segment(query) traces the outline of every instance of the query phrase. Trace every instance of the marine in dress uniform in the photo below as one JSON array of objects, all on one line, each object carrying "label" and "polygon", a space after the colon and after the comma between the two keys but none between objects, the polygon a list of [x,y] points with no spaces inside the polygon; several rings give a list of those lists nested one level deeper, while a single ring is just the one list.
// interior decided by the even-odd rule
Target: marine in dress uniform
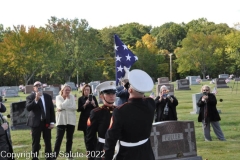
[{"label": "marine in dress uniform", "polygon": [[104,147],[105,153],[105,160],[112,160],[114,153],[116,144],[118,140],[120,144],[118,153],[115,158],[118,160],[155,160],[151,145],[149,138],[151,133],[152,124],[154,116],[155,104],[154,100],[152,98],[144,97],[144,93],[152,90],[154,85],[152,80],[150,76],[145,72],[141,70],[136,69],[129,72],[129,80],[130,86],[129,90],[130,96],[128,101],[114,110],[110,126],[105,136],[105,143]]},{"label": "marine in dress uniform", "polygon": [[[89,160],[98,159],[103,159],[101,158],[105,156],[105,151],[104,153],[103,148],[105,141],[105,135],[108,128],[109,127],[113,109],[117,107],[112,104],[115,102],[116,94],[116,85],[115,81],[107,81],[100,84],[96,87],[96,91],[101,93],[100,94],[100,98],[101,98],[103,102],[103,106],[96,108],[91,111],[90,116],[87,122],[87,130],[86,141],[87,155],[89,156]],[[96,140],[96,134],[98,134],[98,140],[97,145],[95,140],[95,138]]]}]

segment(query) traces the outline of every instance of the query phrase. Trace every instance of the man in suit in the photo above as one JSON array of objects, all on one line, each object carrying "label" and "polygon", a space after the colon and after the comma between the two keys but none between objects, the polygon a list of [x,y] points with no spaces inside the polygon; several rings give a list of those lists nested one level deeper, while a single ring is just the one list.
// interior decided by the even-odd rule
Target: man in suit
[{"label": "man in suit", "polygon": [[37,81],[36,81],[33,88],[34,92],[33,92],[28,96],[26,98],[26,107],[29,112],[28,120],[27,121],[27,125],[31,127],[32,137],[32,149],[33,155],[32,153],[33,160],[38,160],[38,156],[40,148],[40,142],[41,132],[43,135],[43,137],[45,145],[45,156],[47,160],[51,160],[54,156],[52,152],[51,141],[51,129],[54,128],[55,120],[55,116],[54,107],[51,96],[42,92],[42,86],[41,82]]}]

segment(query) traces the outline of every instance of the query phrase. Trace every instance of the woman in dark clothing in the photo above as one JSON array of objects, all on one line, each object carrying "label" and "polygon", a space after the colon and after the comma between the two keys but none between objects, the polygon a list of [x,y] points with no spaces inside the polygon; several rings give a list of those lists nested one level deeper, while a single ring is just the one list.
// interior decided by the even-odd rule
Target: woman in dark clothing
[{"label": "woman in dark clothing", "polygon": [[201,91],[203,94],[203,95],[199,100],[197,103],[198,107],[200,107],[200,110],[198,118],[198,122],[202,122],[202,125],[204,133],[205,141],[211,141],[212,139],[210,133],[210,123],[215,133],[219,140],[224,141],[225,141],[225,138],[223,133],[220,127],[219,121],[221,120],[218,112],[216,107],[217,101],[215,95],[212,93],[210,93],[210,87],[206,85],[204,85],[203,87],[202,85]]},{"label": "woman in dark clothing", "polygon": [[156,107],[156,111],[157,115],[155,121],[156,122],[162,121],[177,120],[177,116],[176,107],[178,104],[178,100],[172,95],[170,95],[169,96],[167,87],[164,84],[160,89],[159,96],[156,97],[155,101]]},{"label": "woman in dark clothing", "polygon": [[[82,95],[78,100],[78,107],[77,111],[82,113],[81,114],[79,120],[78,126],[78,130],[83,131],[84,135],[84,136],[85,146],[86,144],[86,137],[87,121],[90,115],[91,110],[98,107],[98,103],[96,97],[92,95],[92,93],[91,86],[87,84],[82,88]],[[96,140],[97,142],[97,138],[96,136]]]}]

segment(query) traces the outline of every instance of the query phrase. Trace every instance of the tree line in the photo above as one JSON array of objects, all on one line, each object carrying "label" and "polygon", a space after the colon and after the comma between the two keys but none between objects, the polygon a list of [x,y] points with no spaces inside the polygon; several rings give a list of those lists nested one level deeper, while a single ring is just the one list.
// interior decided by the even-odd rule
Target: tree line
[{"label": "tree line", "polygon": [[51,17],[45,27],[41,27],[37,28],[33,26],[28,27],[22,25],[10,27],[4,28],[3,24],[0,24],[0,86],[9,85],[31,84],[37,80],[50,84],[57,84],[69,81],[77,82],[77,76],[80,82],[83,82],[111,80],[115,80],[115,56],[113,35],[117,34],[120,38],[138,57],[138,61],[133,65],[131,69],[139,68],[150,74],[155,80],[159,77],[169,77],[170,53],[173,53],[172,60],[172,80],[182,79],[189,75],[200,75],[204,80],[207,74],[212,78],[216,78],[218,74],[227,73],[239,76],[240,56],[240,31],[237,29],[240,24],[236,24],[232,29],[226,23],[217,24],[210,22],[205,18],[201,18],[197,20],[193,20],[186,24],[184,23],[178,24],[173,22],[169,22],[157,27],[148,26],[137,23],[128,23],[113,27],[106,27],[100,30],[92,28],[85,19],[60,19],[56,17]]}]

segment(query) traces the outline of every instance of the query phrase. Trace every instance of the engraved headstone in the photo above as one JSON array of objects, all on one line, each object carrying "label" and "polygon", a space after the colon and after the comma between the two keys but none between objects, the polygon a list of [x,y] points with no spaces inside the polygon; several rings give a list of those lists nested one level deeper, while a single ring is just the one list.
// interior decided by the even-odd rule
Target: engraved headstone
[{"label": "engraved headstone", "polygon": [[200,76],[187,76],[186,79],[188,79],[191,86],[192,85],[198,85],[199,83],[197,80],[201,79]]},{"label": "engraved headstone", "polygon": [[229,86],[227,86],[226,79],[227,78],[216,78],[216,87],[219,88],[229,88]]},{"label": "engraved headstone", "polygon": [[52,86],[44,88],[44,91],[53,91],[53,95],[52,99],[55,99],[57,95],[58,95],[60,90],[59,91],[59,87],[55,87]]},{"label": "engraved headstone", "polygon": [[158,84],[169,84],[169,78],[167,77],[161,77],[156,80],[158,80]]},{"label": "engraved headstone", "polygon": [[30,129],[30,127],[26,125],[28,116],[28,112],[26,108],[26,101],[22,101],[20,102],[15,102],[11,104],[10,114],[11,120],[11,128],[12,130],[25,129]]},{"label": "engraved headstone", "polygon": [[197,156],[196,140],[195,136],[194,123],[193,121],[164,121],[166,122],[161,122],[153,123],[152,128],[150,139],[155,158],[155,160],[202,160],[202,156]]},{"label": "engraved headstone", "polygon": [[52,98],[53,100],[53,91],[47,90],[49,91],[43,91],[43,93],[49,94]]},{"label": "engraved headstone", "polygon": [[19,90],[19,86],[10,86],[10,89],[15,89],[18,93],[20,89]]},{"label": "engraved headstone", "polygon": [[33,92],[33,85],[27,85],[26,84],[24,93],[27,94],[31,94],[29,93]]},{"label": "engraved headstone", "polygon": [[9,88],[9,86],[1,86],[0,89],[0,96],[4,96],[5,90]]},{"label": "engraved headstone", "polygon": [[202,95],[202,93],[195,93],[197,94],[192,94],[192,98],[193,108],[193,112],[190,113],[192,114],[199,114],[200,109],[197,105],[198,100],[199,100]]},{"label": "engraved headstone", "polygon": [[161,86],[165,85],[168,89],[169,91],[170,96],[171,95],[174,95],[174,84],[158,84],[156,87],[156,96],[158,96],[160,91]]},{"label": "engraved headstone", "polygon": [[226,79],[229,78],[229,74],[220,74],[219,73],[218,78],[222,78]]},{"label": "engraved headstone", "polygon": [[191,88],[189,86],[189,80],[187,79],[179,79],[181,80],[176,80],[176,84],[177,84],[176,90],[191,90]]},{"label": "engraved headstone", "polygon": [[18,91],[14,89],[8,88],[9,89],[5,89],[4,94],[3,96],[6,97],[18,97],[19,95],[18,96]]}]

